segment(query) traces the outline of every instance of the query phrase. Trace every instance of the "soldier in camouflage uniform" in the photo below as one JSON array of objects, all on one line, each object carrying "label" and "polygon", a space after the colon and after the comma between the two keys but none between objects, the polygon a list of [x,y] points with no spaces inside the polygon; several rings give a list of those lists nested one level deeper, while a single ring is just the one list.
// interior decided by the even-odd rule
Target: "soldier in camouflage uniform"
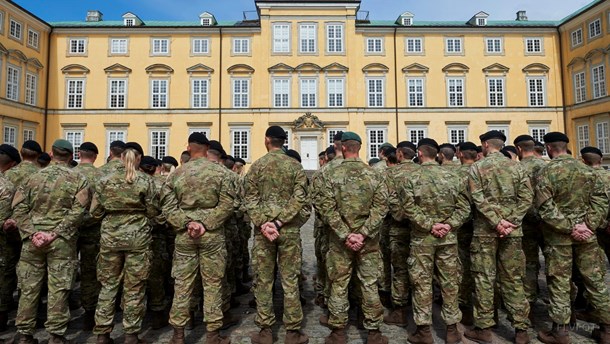
[{"label": "soldier in camouflage uniform", "polygon": [[13,200],[14,215],[23,243],[21,257],[17,270],[21,292],[16,320],[17,332],[21,337],[18,343],[25,344],[36,343],[33,337],[40,294],[45,274],[48,273],[48,318],[44,326],[51,335],[49,342],[53,344],[70,343],[64,337],[70,317],[68,299],[73,281],[77,262],[76,251],[77,229],[82,220],[90,201],[89,187],[86,177],[68,167],[68,162],[72,159],[73,151],[72,144],[65,140],[56,140],[53,145],[53,161],[50,166],[29,177],[28,181],[18,189]]},{"label": "soldier in camouflage uniform", "polygon": [[495,325],[494,316],[494,285],[497,283],[513,325],[516,330],[515,343],[529,343],[527,331],[530,325],[528,317],[530,309],[524,293],[522,279],[525,268],[525,257],[523,253],[521,224],[524,216],[532,204],[533,194],[528,176],[519,163],[506,158],[499,152],[507,137],[499,131],[490,131],[480,136],[485,158],[473,164],[470,171],[469,186],[473,203],[476,207],[474,218],[474,235],[471,247],[472,272],[475,282],[474,329],[465,331],[465,337],[478,342],[492,342],[491,327]]},{"label": "soldier in camouflage uniform", "polygon": [[567,153],[568,137],[561,133],[553,132],[545,135],[544,140],[547,151],[552,160],[538,174],[536,189],[536,203],[540,217],[548,226],[543,227],[545,244],[545,256],[547,267],[547,277],[550,300],[549,314],[553,322],[553,329],[539,332],[538,339],[545,343],[570,343],[568,328],[571,314],[570,293],[571,268],[574,260],[583,278],[587,293],[589,303],[594,309],[601,328],[601,343],[610,343],[610,297],[605,279],[605,269],[601,263],[602,253],[596,239],[595,230],[603,226],[608,215],[609,202],[603,181],[595,171],[580,162]]},{"label": "soldier in camouflage uniform", "polygon": [[98,335],[97,344],[113,343],[110,337],[113,327],[116,298],[121,280],[123,281],[123,328],[126,344],[146,343],[138,338],[145,312],[145,301],[146,281],[149,276],[152,252],[150,247],[152,240],[151,227],[148,218],[154,218],[160,212],[154,200],[156,195],[155,186],[151,178],[138,170],[143,151],[139,144],[132,142],[125,144],[125,150],[115,171],[101,178],[96,184],[90,210],[91,216],[101,222],[100,250],[97,268],[98,279],[102,285],[96,310],[94,333]]},{"label": "soldier in camouflage uniform", "polygon": [[[384,306],[390,308],[392,303],[391,298],[392,273],[391,264],[390,240],[389,235],[391,224],[391,216],[387,216],[384,221],[380,229],[380,243],[382,263],[380,267],[379,292],[381,301]],[[381,173],[385,176],[386,170],[388,167],[388,150],[395,148],[391,144],[386,142],[381,145],[378,150],[378,154],[380,161],[374,164],[373,168]]]},{"label": "soldier in camouflage uniform", "polygon": [[225,235],[222,225],[233,214],[234,201],[233,190],[230,179],[226,178],[224,168],[206,159],[209,142],[203,133],[192,133],[188,140],[188,150],[192,156],[190,161],[170,175],[161,192],[161,203],[168,222],[177,233],[176,238],[172,274],[175,279],[174,296],[169,322],[175,328],[170,344],[184,344],[184,329],[189,319],[189,308],[195,281],[200,275],[205,295],[203,311],[207,325],[206,344],[229,344],[231,339],[220,336],[220,329],[223,325],[222,300],[223,277],[226,267],[227,254],[226,250]]},{"label": "soldier in camouflage uniform", "polygon": [[457,169],[460,165],[459,161],[454,161],[455,156],[457,151],[456,147],[452,144],[448,143],[444,143],[439,146],[439,152],[437,158],[440,164],[444,167],[454,167]]},{"label": "soldier in camouflage uniform", "polygon": [[252,343],[261,344],[269,344],[273,343],[271,327],[275,322],[273,303],[273,287],[276,263],[280,274],[284,296],[284,324],[287,330],[285,343],[298,344],[308,343],[308,336],[300,332],[303,315],[300,301],[299,280],[301,271],[302,253],[300,228],[308,219],[310,212],[307,191],[308,181],[300,163],[290,157],[281,149],[286,138],[285,132],[281,127],[272,126],[267,129],[265,136],[265,143],[268,153],[253,164],[247,174],[245,184],[245,206],[255,227],[254,244],[252,251],[253,264],[255,268],[255,283],[254,294],[257,305],[256,325],[261,329],[259,333],[252,334]]},{"label": "soldier in camouflage uniform", "polygon": [[98,169],[98,173],[99,179],[111,173],[115,172],[118,166],[122,164],[121,159],[122,154],[125,149],[125,143],[122,141],[112,141],[109,148],[110,154],[108,158],[108,162],[102,166]]},{"label": "soldier in camouflage uniform", "polygon": [[353,274],[357,275],[360,281],[359,285],[362,296],[361,306],[364,314],[364,327],[369,330],[367,344],[386,344],[388,340],[379,330],[383,317],[383,308],[379,299],[377,284],[380,264],[379,229],[388,210],[387,203],[388,193],[384,178],[358,158],[361,145],[361,138],[351,131],[342,134],[342,150],[344,158],[328,171],[321,191],[319,209],[323,218],[330,228],[329,250],[327,254],[327,265],[328,275],[331,285],[331,292],[328,304],[330,315],[328,323],[333,330],[325,343],[330,344],[340,344],[347,343],[345,328],[347,324],[349,307],[348,298],[348,285]]}]

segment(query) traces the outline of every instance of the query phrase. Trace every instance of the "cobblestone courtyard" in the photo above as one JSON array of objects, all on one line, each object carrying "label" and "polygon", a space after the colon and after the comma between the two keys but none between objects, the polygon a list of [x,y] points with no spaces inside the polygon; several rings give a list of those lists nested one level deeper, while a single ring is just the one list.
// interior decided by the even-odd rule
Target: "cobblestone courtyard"
[{"label": "cobblestone courtyard", "polygon": [[[304,331],[311,337],[310,344],[323,344],[326,336],[331,332],[318,323],[318,318],[322,313],[322,309],[314,305],[313,277],[315,273],[315,260],[313,244],[313,221],[310,220],[303,228],[302,233],[304,256],[304,270],[306,277],[304,295],[308,303],[304,306],[305,319],[303,325]],[[230,311],[235,315],[239,315],[242,319],[239,325],[223,333],[231,336],[232,343],[250,343],[249,334],[258,330],[254,323],[254,317],[255,309],[249,307],[248,303],[253,296],[249,294],[239,297],[241,306]],[[82,310],[72,312],[73,318],[69,328],[68,337],[79,343],[95,343],[96,338],[93,334],[82,332],[80,328]],[[150,318],[146,318],[141,336],[150,343],[168,343],[172,334],[172,330],[169,326],[161,330],[152,330],[150,326]],[[529,331],[533,343],[540,343],[535,339],[537,331],[550,327],[550,320],[547,314],[547,306],[540,300],[534,309],[536,317],[534,328]],[[408,329],[392,326],[382,325],[382,332],[389,337],[391,343],[406,343],[407,331],[412,332],[416,328],[411,318]],[[595,326],[589,323],[579,321],[576,329],[571,332],[572,343],[595,343],[590,338],[591,331]],[[495,343],[512,343],[513,332],[506,318],[505,313],[501,312],[500,317],[501,322],[496,332]],[[205,339],[205,330],[199,315],[197,327],[191,331],[187,331],[186,343],[203,343]],[[433,331],[436,343],[444,343],[444,326],[441,319],[439,306],[435,305],[434,319],[435,323]],[[285,330],[281,324],[281,298],[276,295],[276,313],[278,317],[278,322],[274,328],[274,334],[277,343],[283,343]],[[350,326],[348,333],[349,337],[349,343],[360,344],[365,342],[367,332],[357,330],[355,326]],[[117,316],[117,324],[112,335],[117,344],[123,343],[119,312]],[[11,339],[16,331],[12,321],[9,330],[1,335],[1,339]],[[35,336],[40,340],[46,342],[48,336],[45,331],[39,330]],[[464,338],[463,343],[472,343]]]}]

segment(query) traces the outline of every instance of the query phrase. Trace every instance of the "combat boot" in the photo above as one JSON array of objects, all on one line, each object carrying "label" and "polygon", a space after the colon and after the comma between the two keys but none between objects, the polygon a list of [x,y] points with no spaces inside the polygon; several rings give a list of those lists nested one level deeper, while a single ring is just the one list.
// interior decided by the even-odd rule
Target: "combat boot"
[{"label": "combat boot", "polygon": [[4,311],[2,312],[0,312],[0,332],[4,332],[7,330],[8,324],[8,312]]},{"label": "combat boot", "polygon": [[434,342],[430,326],[428,325],[419,325],[421,326],[417,326],[416,332],[408,336],[408,341],[413,344],[433,344]]},{"label": "combat boot", "polygon": [[517,329],[515,333],[515,344],[526,344],[530,343],[530,338],[526,330],[523,330]]},{"label": "combat boot", "polygon": [[48,344],[73,344],[74,342],[65,338],[64,336],[53,334],[51,334],[51,338],[49,339]]},{"label": "combat boot", "polygon": [[406,307],[398,307],[393,310],[386,316],[385,315],[383,320],[385,324],[399,326],[405,326],[408,324],[406,314]]},{"label": "combat boot", "polygon": [[389,341],[387,337],[382,335],[380,331],[378,330],[369,330],[366,344],[388,344]]},{"label": "combat boot", "polygon": [[85,311],[82,318],[82,330],[86,332],[92,332],[95,326],[95,321],[94,317],[95,315],[95,311]]},{"label": "combat boot", "polygon": [[321,325],[330,329],[331,329],[329,325],[329,319],[328,315],[322,314],[324,315],[320,315],[319,320],[320,325]]},{"label": "combat boot", "polygon": [[240,320],[240,318],[236,316],[234,316],[230,313],[228,312],[224,312],[223,315],[223,324],[221,328],[221,330],[225,330],[229,328],[238,324]]},{"label": "combat boot", "polygon": [[39,343],[37,339],[33,339],[35,338],[31,335],[24,335],[22,334],[17,336],[19,336],[18,342],[16,339],[14,342],[14,343],[21,344],[37,344]]},{"label": "combat boot", "polygon": [[268,328],[262,328],[258,333],[254,333],[250,336],[252,344],[273,344],[273,336],[271,328],[266,327]]},{"label": "combat boot", "polygon": [[559,325],[554,322],[551,331],[540,331],[537,336],[540,341],[547,344],[569,344],[571,343],[568,330],[568,325]]},{"label": "combat boot", "polygon": [[599,343],[602,344],[610,344],[610,324],[601,324],[600,327],[600,331],[599,329],[600,334]]},{"label": "combat boot", "polygon": [[163,328],[167,326],[168,324],[168,319],[167,315],[165,311],[153,311],[152,314],[153,319],[152,320],[152,329],[154,330],[158,330]]},{"label": "combat boot", "polygon": [[462,338],[462,337],[460,333],[457,328],[457,324],[451,324],[453,325],[448,325],[446,329],[446,343],[449,344],[456,344],[461,342]]},{"label": "combat boot", "polygon": [[99,334],[97,337],[96,344],[114,344],[114,340],[112,339],[111,338],[109,333],[105,333],[107,334]]},{"label": "combat boot", "polygon": [[124,344],[147,344],[145,340],[138,338],[138,335],[136,334],[126,334]]},{"label": "combat boot", "polygon": [[325,338],[325,344],[347,344],[347,339],[345,331],[345,329],[333,329],[329,336]]},{"label": "combat boot", "polygon": [[220,335],[220,331],[211,331],[213,332],[208,332],[206,335],[206,344],[230,344],[231,342],[230,338],[225,337]]},{"label": "combat boot", "polygon": [[173,327],[173,335],[169,343],[170,344],[185,344],[185,339],[184,328],[182,327]]},{"label": "combat boot", "polygon": [[309,337],[305,334],[300,331],[296,330],[289,330],[286,332],[285,343],[286,344],[307,344],[309,341]]},{"label": "combat boot", "polygon": [[490,328],[482,329],[475,327],[474,329],[465,331],[464,336],[474,342],[482,344],[492,344],[493,339],[493,335],[491,330]]}]

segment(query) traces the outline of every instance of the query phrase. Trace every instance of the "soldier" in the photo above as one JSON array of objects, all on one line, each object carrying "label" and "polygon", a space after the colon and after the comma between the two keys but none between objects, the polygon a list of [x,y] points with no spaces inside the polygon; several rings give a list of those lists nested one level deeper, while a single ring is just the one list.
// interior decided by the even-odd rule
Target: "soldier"
[{"label": "soldier", "polygon": [[325,158],[325,151],[323,151],[319,153],[318,158],[319,166],[320,168],[326,163]]},{"label": "soldier", "polygon": [[177,160],[174,157],[170,156],[164,156],[161,161],[161,175],[166,176],[167,176],[173,173],[179,165]]},{"label": "soldier", "polygon": [[269,344],[273,343],[271,326],[276,322],[273,307],[273,285],[277,263],[284,293],[284,323],[287,331],[285,343],[294,344],[308,343],[308,336],[300,332],[303,316],[298,285],[301,271],[302,252],[300,228],[307,220],[301,212],[308,207],[307,178],[300,164],[286,155],[282,149],[286,136],[285,131],[279,126],[270,126],[265,133],[265,143],[268,153],[253,164],[246,176],[244,201],[249,215],[255,227],[254,246],[252,250],[253,263],[256,271],[254,294],[257,304],[256,324],[261,330],[251,336],[252,343],[261,344]]},{"label": "soldier", "polygon": [[[391,222],[391,216],[387,216],[380,229],[380,243],[382,263],[380,268],[379,289],[380,299],[384,307],[390,308],[392,304],[392,296],[391,289],[392,281],[391,258],[389,239],[389,233]],[[372,165],[375,170],[385,170],[388,166],[388,159],[389,151],[394,148],[392,144],[386,142],[381,145],[378,150],[378,154],[380,161]]]},{"label": "soldier", "polygon": [[234,166],[233,171],[239,175],[240,176],[242,176],[244,172],[244,166],[246,165],[246,161],[244,159],[240,158],[236,158],[236,162]]},{"label": "soldier", "polygon": [[529,343],[527,331],[530,325],[528,317],[530,309],[523,290],[522,276],[524,275],[525,259],[522,248],[522,238],[521,223],[532,202],[533,194],[528,176],[519,163],[506,158],[499,152],[507,137],[499,131],[490,131],[480,136],[485,158],[473,164],[470,171],[469,186],[473,203],[476,207],[474,218],[474,235],[471,247],[472,271],[475,282],[474,329],[465,331],[465,337],[479,343],[492,342],[491,327],[495,325],[494,316],[494,285],[497,283],[513,325],[516,330],[515,343]]},{"label": "soldier", "polygon": [[353,273],[361,280],[359,285],[362,296],[362,308],[364,315],[364,327],[369,330],[367,344],[387,344],[389,340],[378,331],[383,318],[383,310],[378,294],[377,285],[380,261],[379,249],[379,230],[388,209],[386,201],[388,196],[387,188],[383,177],[367,166],[358,157],[362,142],[359,136],[351,131],[342,134],[342,150],[344,158],[327,171],[321,191],[319,209],[324,220],[331,227],[327,260],[327,268],[331,286],[330,298],[328,304],[330,315],[328,323],[333,330],[325,342],[329,344],[340,344],[347,343],[345,328],[347,324],[349,307],[348,298],[348,286]]},{"label": "soldier", "polygon": [[49,154],[45,152],[43,152],[38,158],[36,162],[39,168],[43,168],[47,167],[50,163],[51,162],[51,158]]},{"label": "soldier", "polygon": [[121,159],[122,154],[125,149],[125,143],[122,141],[113,141],[110,145],[109,150],[109,154],[108,161],[105,165],[101,166],[98,170],[100,178],[105,176],[110,173],[116,171],[117,167],[122,164]]},{"label": "soldier", "polygon": [[379,158],[379,162],[375,163],[373,167],[377,169],[385,169],[387,166],[387,150],[391,148],[394,148],[392,144],[391,144],[387,142],[379,146],[378,153]]},{"label": "soldier", "polygon": [[545,149],[544,144],[543,144],[539,141],[535,141],[535,148],[534,152],[536,157],[540,158],[544,158],[543,157]]},{"label": "soldier", "polygon": [[[81,304],[85,312],[83,316],[83,331],[92,331],[95,324],[94,316],[101,286],[97,278],[96,266],[96,262],[100,247],[100,222],[92,217],[87,212],[78,232],[77,250],[80,256],[80,274],[81,278],[80,287]],[[80,164],[74,169],[86,177],[92,192],[98,179],[98,172],[94,165],[99,152],[96,145],[90,142],[84,142],[80,147],[79,153],[80,157]]]},{"label": "soldier", "polygon": [[17,268],[21,292],[16,321],[19,343],[25,344],[36,343],[33,337],[39,300],[44,277],[48,272],[48,318],[44,327],[51,335],[50,343],[71,343],[64,337],[70,318],[68,299],[74,276],[77,262],[76,251],[77,229],[81,222],[90,201],[89,187],[86,177],[67,166],[73,155],[73,145],[65,140],[55,140],[52,149],[52,165],[30,176],[26,183],[18,189],[13,200],[14,215],[23,243],[20,261]]},{"label": "soldier", "polygon": [[190,153],[188,151],[184,151],[181,153],[180,160],[180,165],[184,165],[186,163],[190,160]]},{"label": "soldier", "polygon": [[439,146],[439,150],[437,158],[438,158],[438,162],[442,165],[446,167],[455,167],[459,166],[459,162],[454,160],[457,151],[456,147],[452,144],[448,143],[444,143]]},{"label": "soldier", "polygon": [[508,146],[503,147],[502,151],[507,153],[510,159],[516,161],[520,160],[519,159],[518,151],[516,147],[511,145],[506,145]]},{"label": "soldier", "polygon": [[595,230],[601,227],[607,217],[609,204],[604,183],[596,172],[580,162],[567,153],[568,138],[564,133],[552,132],[544,136],[545,148],[552,160],[538,173],[536,189],[536,205],[541,218],[548,226],[543,226],[547,279],[550,299],[549,314],[553,322],[552,330],[539,332],[538,339],[544,343],[570,343],[568,328],[571,314],[570,295],[570,280],[573,260],[581,274],[588,294],[588,301],[594,309],[600,325],[600,343],[610,343],[610,298],[605,280],[605,270],[601,264],[602,253],[596,239]]},{"label": "soldier", "polygon": [[184,344],[184,328],[189,319],[189,307],[195,281],[199,273],[203,286],[205,297],[203,310],[207,325],[206,344],[229,344],[231,340],[220,335],[220,329],[223,325],[222,300],[223,276],[225,271],[227,255],[224,232],[221,225],[234,213],[234,203],[231,181],[226,177],[224,168],[206,159],[209,142],[203,133],[194,133],[189,136],[187,149],[191,155],[191,160],[169,177],[163,188],[161,195],[161,203],[168,222],[177,233],[172,271],[175,282],[174,298],[170,315],[170,324],[175,328],[170,344]]},{"label": "soldier", "polygon": [[[5,232],[17,231],[16,223],[12,218],[12,210],[11,205],[15,190],[13,184],[7,179],[3,173],[0,173],[0,222],[2,225],[2,230],[0,230],[0,254],[4,255],[7,250],[7,245]],[[16,163],[13,159],[20,160],[19,154],[14,147],[4,144],[0,146],[0,171],[4,172]],[[8,307],[12,300],[12,295],[10,295],[10,299],[6,300],[0,299],[0,305],[4,308],[0,312],[0,331],[6,331],[8,316]],[[4,266],[0,266],[0,273],[3,273]],[[2,257],[2,263],[5,263],[5,257]],[[6,282],[3,278],[3,284]]]}]

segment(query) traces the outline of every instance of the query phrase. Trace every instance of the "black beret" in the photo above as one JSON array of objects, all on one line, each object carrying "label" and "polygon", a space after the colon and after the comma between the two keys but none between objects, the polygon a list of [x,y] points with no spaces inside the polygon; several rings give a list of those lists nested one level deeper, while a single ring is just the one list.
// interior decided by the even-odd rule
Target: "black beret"
[{"label": "black beret", "polygon": [[492,130],[479,136],[480,141],[483,142],[492,139],[499,139],[505,142],[506,140],[506,135],[501,132],[496,130]]},{"label": "black beret", "polygon": [[477,145],[476,145],[472,142],[466,141],[468,142],[463,142],[459,144],[460,151],[477,151],[478,153]]},{"label": "black beret", "polygon": [[100,153],[99,152],[97,147],[94,143],[90,142],[84,142],[80,147],[80,151],[87,151],[92,152],[96,154]]},{"label": "black beret", "polygon": [[569,139],[564,133],[558,132],[551,132],[544,135],[543,141],[546,143],[561,142],[569,143]]},{"label": "black beret", "polygon": [[584,147],[580,152],[581,155],[588,154],[596,154],[600,156],[601,157],[603,157],[601,150],[595,147],[587,146],[589,147]]},{"label": "black beret", "polygon": [[170,164],[176,167],[178,166],[178,162],[174,157],[170,156],[166,156],[162,158],[162,163],[166,164]]},{"label": "black beret", "polygon": [[76,167],[78,166],[78,162],[74,160],[71,160],[69,163],[70,166],[72,167]]},{"label": "black beret", "polygon": [[408,148],[414,151],[418,150],[417,149],[416,145],[409,141],[403,141],[399,143],[398,142],[397,148]]},{"label": "black beret", "polygon": [[539,141],[535,141],[535,146],[538,147],[543,147],[544,149],[544,145],[543,143]]},{"label": "black beret", "polygon": [[528,141],[535,141],[532,136],[528,135],[521,135],[514,139],[513,144],[516,145],[521,142]]},{"label": "black beret", "polygon": [[198,144],[207,145],[209,144],[209,141],[205,134],[204,134],[200,132],[195,132],[191,134],[188,139],[188,143],[194,143]]},{"label": "black beret", "polygon": [[49,154],[45,152],[43,152],[38,158],[39,161],[48,162],[52,161],[51,160],[51,158]]},{"label": "black beret", "polygon": [[422,146],[429,146],[437,150],[437,151],[439,150],[439,146],[437,142],[433,139],[429,138],[422,138],[418,143],[418,148]]},{"label": "black beret", "polygon": [[42,154],[42,149],[41,147],[36,141],[32,140],[28,140],[23,143],[22,148],[30,150],[35,152],[39,154]]},{"label": "black beret", "polygon": [[144,155],[142,147],[136,142],[129,142],[125,144],[125,149],[133,149],[137,151],[140,155]]},{"label": "black beret", "polygon": [[503,149],[500,152],[506,157],[510,159],[512,159],[512,157],[509,152]]},{"label": "black beret", "polygon": [[320,157],[320,158],[325,156],[326,152],[327,151],[323,151],[319,153],[318,157]]},{"label": "black beret", "polygon": [[444,143],[439,146],[439,150],[445,148],[449,148],[453,150],[455,153],[456,151],[456,147],[452,144],[448,143]]},{"label": "black beret", "polygon": [[343,131],[339,131],[337,132],[336,132],[333,138],[333,141],[342,141],[342,139]]},{"label": "black beret", "polygon": [[336,154],[336,151],[334,146],[329,146],[326,150],[325,152],[327,155],[330,154]]},{"label": "black beret", "polygon": [[220,142],[215,140],[211,140],[210,142],[209,140],[209,150],[213,150],[217,151],[222,154],[220,155],[226,154],[223,147]]},{"label": "black beret", "polygon": [[270,126],[266,131],[265,135],[266,137],[282,139],[286,139],[287,137],[285,130],[281,127],[277,126]]},{"label": "black beret", "polygon": [[158,165],[157,159],[154,158],[150,156],[143,156],[141,159],[140,166],[150,166],[157,167]]},{"label": "black beret", "polygon": [[387,148],[385,154],[386,156],[395,155],[397,150],[397,149],[393,147],[389,148]]},{"label": "black beret", "polygon": [[126,147],[126,143],[122,141],[119,140],[111,142],[110,147],[111,148],[116,148],[114,147],[125,149]]},{"label": "black beret", "polygon": [[0,152],[4,153],[5,154],[11,158],[14,162],[19,163],[21,162],[21,158],[19,153],[17,149],[14,147],[10,145],[6,144],[1,144],[0,147]]},{"label": "black beret", "polygon": [[300,163],[302,162],[300,154],[296,151],[292,149],[289,149],[286,153],[289,157],[293,158],[299,162]]},{"label": "black beret", "polygon": [[482,146],[478,145],[480,146],[477,146],[477,150],[476,148],[477,153],[482,153]]},{"label": "black beret", "polygon": [[235,158],[236,163],[241,163],[242,165],[246,165],[246,161],[244,159],[240,158]]},{"label": "black beret", "polygon": [[515,146],[509,145],[510,146],[506,146],[502,149],[508,152],[510,152],[516,155],[518,155],[518,154],[517,150]]},{"label": "black beret", "polygon": [[226,155],[225,158],[225,160],[230,160],[234,162],[236,162],[236,161],[234,157],[230,155]]}]

